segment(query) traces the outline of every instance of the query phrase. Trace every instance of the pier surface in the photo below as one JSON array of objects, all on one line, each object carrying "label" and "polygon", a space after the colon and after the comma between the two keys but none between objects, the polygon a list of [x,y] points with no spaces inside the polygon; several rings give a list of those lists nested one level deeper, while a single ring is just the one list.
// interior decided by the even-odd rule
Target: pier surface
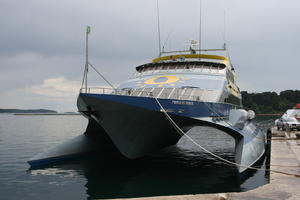
[{"label": "pier surface", "polygon": [[236,193],[208,194],[189,195],[169,196],[158,197],[136,198],[132,198],[131,200],[200,200],[280,200],[284,199],[289,200],[300,200],[300,139],[296,139],[296,134],[300,134],[300,132],[291,132],[277,131],[274,127],[272,130],[271,158],[271,170],[294,174],[298,174],[299,177],[291,175],[287,175],[274,172],[270,172],[270,183],[249,191]]}]

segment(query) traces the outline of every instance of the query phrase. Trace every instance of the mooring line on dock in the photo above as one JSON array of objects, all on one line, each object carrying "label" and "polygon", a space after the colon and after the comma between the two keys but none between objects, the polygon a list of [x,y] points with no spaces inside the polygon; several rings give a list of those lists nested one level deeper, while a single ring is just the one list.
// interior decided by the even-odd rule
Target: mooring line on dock
[{"label": "mooring line on dock", "polygon": [[[230,161],[219,156],[211,152],[203,147],[199,144],[192,138],[185,133],[176,123],[170,116],[163,107],[159,101],[156,97],[154,97],[156,101],[160,107],[166,117],[171,124],[179,135],[187,137],[189,140],[201,149],[212,156],[228,164],[239,167],[256,170],[261,171],[267,171],[275,173],[282,174],[286,175],[293,176],[300,178],[300,174],[296,174],[284,172],[276,170],[268,169],[263,169],[250,166],[246,166]],[[272,166],[274,165],[269,165]]]}]

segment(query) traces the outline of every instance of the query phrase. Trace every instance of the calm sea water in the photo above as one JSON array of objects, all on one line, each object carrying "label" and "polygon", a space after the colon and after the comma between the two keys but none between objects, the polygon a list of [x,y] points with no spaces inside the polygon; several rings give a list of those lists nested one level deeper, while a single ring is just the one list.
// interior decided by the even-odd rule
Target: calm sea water
[{"label": "calm sea water", "polygon": [[[205,193],[239,191],[243,191],[255,188],[268,182],[268,176],[264,171],[253,172],[244,177],[240,177],[236,169],[212,158],[207,155],[185,138],[181,139],[177,145],[138,160],[128,160],[114,153],[100,152],[88,155],[84,157],[34,170],[29,170],[29,165],[25,162],[35,155],[67,140],[83,133],[88,122],[83,116],[18,116],[6,114],[0,114],[0,199],[11,200],[44,199],[88,199],[134,197]],[[211,151],[229,160],[234,160],[234,140],[222,132],[206,127],[201,127],[190,133],[191,137]],[[266,118],[262,118],[257,121],[263,129],[270,127],[274,120]],[[265,167],[264,162],[261,167]]]}]

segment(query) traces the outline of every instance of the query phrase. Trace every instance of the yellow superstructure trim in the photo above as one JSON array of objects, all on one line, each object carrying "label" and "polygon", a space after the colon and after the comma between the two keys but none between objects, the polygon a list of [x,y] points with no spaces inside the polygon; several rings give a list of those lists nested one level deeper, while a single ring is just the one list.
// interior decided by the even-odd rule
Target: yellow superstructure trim
[{"label": "yellow superstructure trim", "polygon": [[158,61],[174,60],[182,58],[188,59],[193,58],[201,58],[206,59],[223,60],[225,62],[227,62],[229,59],[225,57],[216,55],[200,54],[180,54],[178,55],[174,55],[159,57],[155,59],[152,60],[153,63],[160,62]]}]

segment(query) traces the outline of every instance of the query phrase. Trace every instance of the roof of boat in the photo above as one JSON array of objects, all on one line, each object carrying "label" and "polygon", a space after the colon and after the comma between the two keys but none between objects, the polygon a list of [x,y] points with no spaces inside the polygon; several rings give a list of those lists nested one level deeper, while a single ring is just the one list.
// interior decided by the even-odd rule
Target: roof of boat
[{"label": "roof of boat", "polygon": [[217,55],[203,54],[178,54],[176,55],[170,55],[156,58],[152,60],[152,63],[155,63],[165,61],[175,60],[180,59],[202,59],[200,58],[204,59],[219,60],[224,62],[228,62],[230,60],[226,57]]},{"label": "roof of boat", "polygon": [[230,63],[229,58],[222,56],[218,55],[204,54],[171,54],[173,55],[161,56],[152,60],[152,62],[141,65],[136,67],[137,70],[147,66],[168,65],[189,64],[207,65],[211,66],[220,67],[222,68],[227,66],[230,68],[232,68]]}]

